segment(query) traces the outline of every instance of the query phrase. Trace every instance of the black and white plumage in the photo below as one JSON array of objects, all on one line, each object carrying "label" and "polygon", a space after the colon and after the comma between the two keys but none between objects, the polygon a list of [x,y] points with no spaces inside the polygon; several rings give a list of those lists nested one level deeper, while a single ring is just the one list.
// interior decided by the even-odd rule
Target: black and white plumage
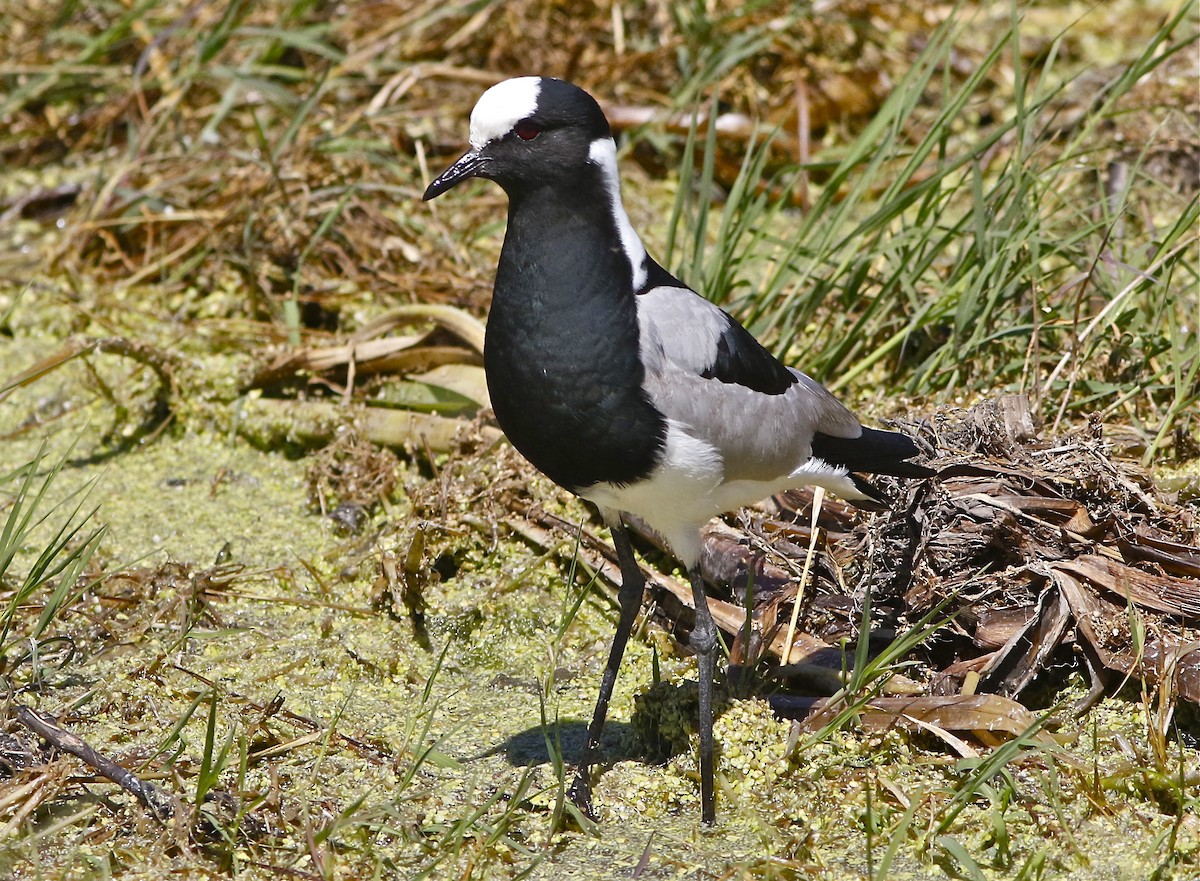
[{"label": "black and white plumage", "polygon": [[908,461],[919,451],[903,434],[867,429],[818,382],[778,361],[728,314],[694,292],[648,256],[621,203],[614,139],[601,108],[588,93],[559,79],[524,77],[502,82],[483,93],[471,115],[470,150],[430,184],[423,198],[432,199],[470,176],[492,179],[509,195],[508,221],[486,333],[485,362],[489,391],[498,422],[516,448],[555,482],[596,505],[612,529],[622,569],[622,612],[572,796],[590,812],[590,774],[615,676],[645,586],[620,516],[634,513],[659,532],[691,574],[697,613],[691,642],[700,659],[702,804],[704,821],[713,822],[711,694],[717,636],[698,573],[701,528],[709,519],[787,488],[818,484],[849,500],[881,500],[879,493],[853,471],[919,478],[931,472]]}]

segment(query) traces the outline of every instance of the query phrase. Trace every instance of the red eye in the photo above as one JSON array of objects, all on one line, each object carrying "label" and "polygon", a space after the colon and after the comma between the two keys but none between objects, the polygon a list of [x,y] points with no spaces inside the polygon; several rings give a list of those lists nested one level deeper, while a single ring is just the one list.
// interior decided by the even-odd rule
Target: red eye
[{"label": "red eye", "polygon": [[533,140],[542,132],[542,128],[536,123],[530,120],[522,120],[516,124],[514,130],[517,136],[521,139],[527,141]]}]

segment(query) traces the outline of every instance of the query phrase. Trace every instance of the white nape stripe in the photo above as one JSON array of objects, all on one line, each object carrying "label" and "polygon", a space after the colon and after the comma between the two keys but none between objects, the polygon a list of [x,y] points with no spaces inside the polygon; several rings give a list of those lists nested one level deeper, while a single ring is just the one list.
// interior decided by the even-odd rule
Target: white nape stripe
[{"label": "white nape stripe", "polygon": [[604,185],[609,194],[611,210],[618,230],[623,248],[631,264],[634,290],[639,290],[643,287],[648,277],[647,260],[647,252],[632,225],[621,200],[619,175],[616,158],[616,143],[611,137],[595,139],[589,146],[589,160],[601,169]]},{"label": "white nape stripe", "polygon": [[518,122],[531,116],[537,110],[537,101],[540,90],[540,77],[528,76],[503,81],[485,91],[471,112],[469,143],[474,150],[480,150],[489,142],[505,136]]}]

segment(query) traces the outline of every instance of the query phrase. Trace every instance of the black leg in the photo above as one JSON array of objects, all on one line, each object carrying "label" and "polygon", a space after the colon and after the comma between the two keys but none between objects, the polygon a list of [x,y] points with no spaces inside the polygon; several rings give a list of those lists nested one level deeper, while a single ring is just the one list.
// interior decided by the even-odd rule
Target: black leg
[{"label": "black leg", "polygon": [[688,643],[698,657],[699,713],[699,760],[701,780],[702,820],[705,825],[713,825],[715,821],[713,734],[713,694],[718,633],[710,612],[702,580],[698,572],[692,572],[691,580],[695,610],[695,623]]},{"label": "black leg", "polygon": [[645,580],[637,563],[626,529],[622,523],[612,527],[612,535],[620,566],[622,581],[618,595],[620,614],[591,722],[588,729],[587,738],[569,794],[571,801],[588,816],[593,817],[591,798],[591,772],[599,747],[608,707],[621,661],[638,611],[642,602]]}]

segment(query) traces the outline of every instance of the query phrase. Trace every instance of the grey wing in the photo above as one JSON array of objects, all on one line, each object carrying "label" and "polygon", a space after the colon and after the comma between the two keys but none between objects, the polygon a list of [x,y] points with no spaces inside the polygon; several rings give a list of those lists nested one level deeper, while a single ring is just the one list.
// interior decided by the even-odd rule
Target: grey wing
[{"label": "grey wing", "polygon": [[863,428],[853,414],[821,385],[800,371],[783,366],[728,314],[687,288],[660,286],[637,296],[641,354],[646,371],[645,388],[655,406],[670,420],[690,434],[712,445],[723,456],[725,480],[774,480],[792,472],[809,460],[814,433],[849,439],[860,437]]}]

